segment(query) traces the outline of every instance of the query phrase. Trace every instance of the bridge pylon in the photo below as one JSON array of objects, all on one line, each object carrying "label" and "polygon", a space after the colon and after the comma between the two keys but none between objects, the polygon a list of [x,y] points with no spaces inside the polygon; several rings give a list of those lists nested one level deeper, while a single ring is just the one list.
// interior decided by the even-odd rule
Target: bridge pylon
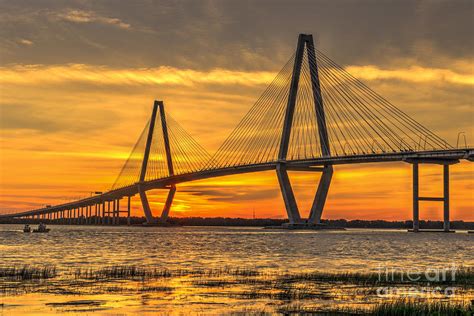
[{"label": "bridge pylon", "polygon": [[292,170],[287,168],[286,163],[297,98],[299,84],[304,54],[306,50],[311,83],[312,95],[314,103],[317,123],[320,148],[322,157],[330,157],[331,153],[325,116],[321,86],[319,78],[315,47],[312,35],[299,34],[290,87],[283,125],[283,130],[280,143],[277,166],[276,171],[289,221],[289,225],[316,225],[320,224],[321,217],[329,189],[333,173],[333,167],[329,163],[322,168],[312,168],[308,166],[307,169],[297,169],[300,171],[320,171],[322,174],[309,216],[307,220],[302,219],[300,215],[295,197],[292,189],[287,170]]},{"label": "bridge pylon", "polygon": [[146,142],[145,150],[142,163],[139,181],[137,184],[138,191],[146,219],[146,223],[149,224],[165,223],[168,217],[169,213],[174,197],[176,191],[176,187],[174,184],[170,185],[168,195],[161,215],[159,219],[154,217],[150,207],[144,186],[151,146],[152,146],[155,124],[158,111],[159,111],[161,125],[168,172],[169,176],[174,176],[174,171],[173,162],[171,154],[170,144],[167,124],[163,101],[156,101],[155,99]]}]

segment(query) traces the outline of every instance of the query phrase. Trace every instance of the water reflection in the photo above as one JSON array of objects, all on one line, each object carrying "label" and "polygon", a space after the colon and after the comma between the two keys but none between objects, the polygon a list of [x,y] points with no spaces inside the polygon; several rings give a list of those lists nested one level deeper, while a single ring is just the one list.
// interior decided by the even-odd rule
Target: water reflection
[{"label": "water reflection", "polygon": [[[0,310],[5,313],[26,314],[36,313],[49,314],[86,311],[101,314],[110,312],[149,313],[173,311],[177,308],[187,308],[194,311],[222,313],[249,311],[287,311],[293,308],[342,308],[355,305],[366,306],[380,301],[375,292],[373,284],[364,285],[357,282],[329,282],[317,279],[281,279],[285,275],[298,275],[304,272],[377,272],[381,264],[402,270],[424,269],[436,267],[443,268],[448,264],[474,266],[474,249],[473,236],[466,234],[408,234],[402,231],[381,231],[359,230],[315,232],[311,231],[273,231],[253,228],[193,227],[167,228],[123,227],[82,227],[52,226],[50,234],[24,234],[19,226],[3,225],[0,229],[0,266],[47,265],[56,266],[59,276],[48,280],[25,282],[0,280],[2,287],[16,282],[24,285],[17,291],[5,291],[0,296]],[[113,277],[105,278],[78,276],[76,271],[98,271],[108,266],[138,266],[144,269],[170,270],[175,274],[168,277],[143,278]],[[464,288],[459,293],[458,300],[474,299],[472,289]],[[255,275],[228,273],[213,274],[208,271],[236,271],[257,271]]]}]

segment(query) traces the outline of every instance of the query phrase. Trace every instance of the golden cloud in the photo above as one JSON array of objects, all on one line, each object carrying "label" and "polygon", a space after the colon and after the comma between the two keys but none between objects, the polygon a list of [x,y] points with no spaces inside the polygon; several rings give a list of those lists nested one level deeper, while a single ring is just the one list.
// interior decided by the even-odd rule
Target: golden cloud
[{"label": "golden cloud", "polygon": [[452,84],[469,85],[474,85],[474,74],[462,74],[448,69],[428,68],[417,66],[413,66],[408,68],[387,70],[388,69],[381,69],[377,66],[370,65],[366,66],[350,66],[345,69],[356,77],[363,80],[374,80],[393,79],[418,83],[445,82]]},{"label": "golden cloud", "polygon": [[92,66],[81,64],[69,64],[67,65],[53,66],[31,65],[17,65],[9,68],[3,67],[0,68],[0,83],[7,84],[58,84],[70,82],[81,82],[97,84],[120,85],[153,85],[158,84],[167,85],[183,85],[188,86],[196,84],[214,84],[243,85],[248,86],[264,84],[268,84],[276,75],[272,72],[254,72],[234,71],[222,69],[215,69],[207,72],[188,69],[181,69],[165,66],[154,68],[124,69],[113,69],[105,67]]},{"label": "golden cloud", "polygon": [[[64,84],[70,82],[81,82],[94,84],[117,85],[175,85],[190,86],[198,84],[233,85],[247,86],[266,85],[270,83],[275,76],[275,72],[261,71],[237,71],[219,68],[208,71],[202,71],[190,69],[183,69],[166,66],[151,68],[124,68],[120,69],[82,64],[50,65],[16,65],[9,67],[0,67],[0,84],[18,84],[22,85],[37,84]],[[350,66],[345,69],[358,78],[364,80],[379,80],[394,79],[408,82],[423,83],[446,82],[451,84],[468,85],[474,85],[474,74],[457,72],[448,69],[430,68],[415,66],[409,68],[391,69],[383,69],[369,64],[368,66]]]}]

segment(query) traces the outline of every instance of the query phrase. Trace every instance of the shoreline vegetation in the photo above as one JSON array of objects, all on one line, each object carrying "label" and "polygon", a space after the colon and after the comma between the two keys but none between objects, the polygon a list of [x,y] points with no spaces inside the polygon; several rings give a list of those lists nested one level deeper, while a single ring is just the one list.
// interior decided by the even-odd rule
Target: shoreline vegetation
[{"label": "shoreline vegetation", "polygon": [[[119,294],[123,295],[136,294],[157,294],[170,296],[184,288],[198,297],[252,301],[270,300],[272,304],[267,307],[245,310],[236,314],[267,314],[273,312],[288,314],[308,313],[321,315],[336,314],[403,315],[472,315],[474,308],[474,267],[460,267],[455,270],[455,277],[435,281],[422,278],[415,281],[405,279],[406,272],[399,272],[387,278],[377,272],[335,272],[313,271],[293,273],[289,272],[278,272],[245,267],[226,267],[219,269],[185,269],[173,270],[157,267],[145,267],[133,265],[117,265],[82,269],[59,269],[53,266],[0,267],[0,297],[34,293],[72,296],[78,298],[82,296],[97,295],[97,300],[77,300],[60,303],[48,302],[47,306],[79,305],[83,307],[91,301],[91,307],[95,308],[102,303],[100,295]],[[379,288],[404,289],[424,288],[429,290],[432,295],[390,295],[382,298],[376,295]],[[317,302],[355,302],[351,304],[337,304],[333,307],[329,304],[313,304]],[[450,296],[442,291],[447,288],[456,289],[456,295]]]},{"label": "shoreline vegetation", "polygon": [[[280,226],[288,221],[285,219],[257,218],[256,219],[219,217],[170,217],[168,221],[170,225],[183,226],[206,226],[253,227]],[[410,229],[414,226],[412,220],[400,221],[370,220],[351,220],[339,219],[337,220],[322,220],[323,224],[329,227],[352,228],[366,228],[389,229]],[[58,222],[51,220],[34,220],[12,219],[4,218],[0,220],[0,224],[18,224],[44,222],[48,224],[54,224]],[[474,222],[458,221],[451,221],[451,229],[456,230],[474,230]],[[424,229],[440,229],[444,226],[442,221],[430,221],[420,220],[420,226]],[[141,225],[146,221],[144,217],[131,217],[131,225]],[[120,218],[120,225],[126,225],[126,218]]]}]

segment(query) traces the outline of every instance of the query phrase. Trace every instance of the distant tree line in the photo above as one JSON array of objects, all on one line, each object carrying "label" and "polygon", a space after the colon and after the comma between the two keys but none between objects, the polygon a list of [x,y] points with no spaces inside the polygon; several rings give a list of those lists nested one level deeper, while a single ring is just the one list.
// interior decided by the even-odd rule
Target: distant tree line
[{"label": "distant tree line", "polygon": [[[239,218],[217,217],[210,218],[196,217],[187,217],[183,218],[170,218],[169,222],[174,224],[186,226],[261,226],[277,226],[287,222],[287,219],[253,219]],[[408,229],[413,227],[413,221],[396,221],[374,220],[351,220],[339,219],[337,220],[322,220],[322,223],[331,227],[356,228],[365,228]],[[451,221],[451,229],[471,230],[474,229],[474,222],[456,221]],[[420,221],[420,227],[424,229],[440,229],[444,226],[442,221],[424,221]]]},{"label": "distant tree line", "polygon": [[[182,217],[184,218],[171,217],[168,221],[170,225],[187,226],[252,226],[256,227],[273,226],[278,226],[288,221],[285,219],[277,219],[263,218],[253,219],[241,218],[219,217]],[[412,221],[396,221],[374,220],[351,220],[340,219],[336,220],[322,220],[322,223],[330,227],[355,228],[405,229],[412,228],[413,224]],[[474,230],[474,222],[456,221],[451,221],[451,228],[462,230]],[[444,224],[440,221],[426,221],[422,220],[420,223],[420,228],[425,229],[441,229]],[[0,219],[0,224],[12,224],[35,223],[39,222],[40,220],[4,219]],[[145,221],[145,217],[131,217],[131,225],[142,225]],[[120,218],[120,224],[126,224],[126,218]],[[42,220],[44,222],[54,224],[54,221]]]}]

